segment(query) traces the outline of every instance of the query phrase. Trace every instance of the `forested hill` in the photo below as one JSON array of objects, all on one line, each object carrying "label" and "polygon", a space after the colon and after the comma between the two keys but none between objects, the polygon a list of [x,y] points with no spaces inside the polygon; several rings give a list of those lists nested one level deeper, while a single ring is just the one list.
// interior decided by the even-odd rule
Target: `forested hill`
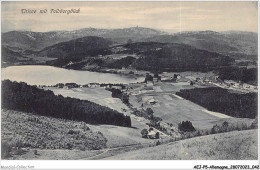
[{"label": "forested hill", "polygon": [[71,40],[66,42],[62,42],[45,48],[37,53],[38,56],[44,56],[54,58],[66,58],[68,57],[81,58],[89,56],[102,55],[109,53],[108,48],[111,43],[112,42],[108,40],[101,37],[90,36]]},{"label": "forested hill", "polygon": [[28,85],[24,83],[11,82],[10,80],[3,80],[2,83],[2,108],[32,113],[44,116],[48,116],[52,117],[72,120],[79,121],[83,121],[87,123],[94,124],[108,124],[129,127],[131,127],[131,121],[130,117],[111,109],[94,103],[89,101],[77,99],[66,97],[66,98],[60,95],[56,96],[52,91],[46,91],[33,86]]},{"label": "forested hill", "polygon": [[127,48],[131,51],[138,54],[143,56],[135,61],[131,66],[140,69],[154,71],[206,71],[213,70],[220,67],[226,67],[232,65],[234,60],[227,56],[216,53],[198,49],[194,47],[188,45],[182,44],[170,44],[151,42],[143,42],[137,43],[129,44],[125,46]]}]

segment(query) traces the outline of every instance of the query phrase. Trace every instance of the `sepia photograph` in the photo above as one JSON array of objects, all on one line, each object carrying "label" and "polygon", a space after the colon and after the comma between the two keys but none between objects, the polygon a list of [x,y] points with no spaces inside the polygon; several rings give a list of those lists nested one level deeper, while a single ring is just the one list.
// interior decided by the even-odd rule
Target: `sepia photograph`
[{"label": "sepia photograph", "polygon": [[[197,160],[197,164],[191,164],[190,169],[259,169],[259,164],[242,163],[247,160],[258,161],[258,1],[53,1],[1,1],[1,160],[6,162],[2,169],[12,168],[38,169],[31,164],[22,164],[9,167],[17,160],[46,160],[72,160],[84,161],[86,166],[90,160],[148,160],[152,161],[167,160],[173,161],[169,168],[175,169],[174,161]],[[227,160],[240,160],[228,166],[221,164],[200,164],[204,160],[222,161]]]}]

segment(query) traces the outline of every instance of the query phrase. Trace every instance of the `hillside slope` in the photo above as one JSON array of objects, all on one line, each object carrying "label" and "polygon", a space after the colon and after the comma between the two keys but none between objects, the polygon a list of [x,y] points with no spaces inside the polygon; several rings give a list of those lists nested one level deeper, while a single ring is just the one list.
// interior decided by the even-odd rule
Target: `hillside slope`
[{"label": "hillside slope", "polygon": [[[9,110],[1,110],[1,131],[2,153],[2,159],[16,159],[16,157],[20,157],[18,153],[28,152],[24,148],[31,149],[45,149],[50,151],[53,150],[53,151],[61,149],[68,150],[84,150],[94,150],[106,148],[107,139],[99,132],[94,132],[90,129],[86,123],[82,122],[73,121],[54,118],[36,115],[28,113]],[[19,150],[9,148],[8,150],[8,146],[14,147],[18,147]],[[63,156],[61,155],[57,155],[56,159]],[[39,154],[32,154],[38,158]]]},{"label": "hillside slope", "polygon": [[1,50],[2,62],[6,62],[10,63],[17,62],[17,61],[25,59],[25,57],[19,53],[12,50],[7,47],[3,46],[2,46]]},{"label": "hillside slope", "polygon": [[235,131],[231,132],[205,136],[197,137],[193,138],[170,143],[168,144],[160,145],[155,147],[151,147],[129,152],[111,157],[105,158],[111,160],[160,160],[164,159],[169,160],[246,160],[244,159],[253,160],[258,160],[258,151],[257,130],[247,130],[245,131]]}]

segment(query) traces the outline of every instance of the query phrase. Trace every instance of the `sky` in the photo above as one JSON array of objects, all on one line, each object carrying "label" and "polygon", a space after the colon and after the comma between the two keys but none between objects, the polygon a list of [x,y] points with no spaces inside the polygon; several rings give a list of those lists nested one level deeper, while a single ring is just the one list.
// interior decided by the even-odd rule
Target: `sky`
[{"label": "sky", "polygon": [[[174,2],[156,2],[154,1],[140,2],[70,2],[19,2],[2,2],[1,7],[1,22],[2,32],[17,30],[26,30],[38,32],[44,32],[58,30],[73,30],[90,27],[95,28],[124,28],[140,26],[156,29],[172,33],[184,31],[201,31],[205,30],[220,31],[238,30],[243,31],[258,32],[258,13],[257,2],[244,1],[230,2],[217,1],[213,2],[198,2],[182,2],[178,1]],[[59,14],[50,13],[50,9],[62,9],[66,10],[75,9],[80,9],[80,13],[71,14],[67,15],[66,13]],[[21,9],[32,9],[37,10],[36,14],[22,14]],[[39,11],[47,8],[47,13],[39,13]]]}]

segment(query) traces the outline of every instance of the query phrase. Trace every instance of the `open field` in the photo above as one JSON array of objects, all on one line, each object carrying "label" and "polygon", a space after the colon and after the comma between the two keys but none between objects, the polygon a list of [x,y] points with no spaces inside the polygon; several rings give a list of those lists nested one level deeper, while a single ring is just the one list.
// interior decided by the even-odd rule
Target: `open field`
[{"label": "open field", "polygon": [[147,148],[142,149],[135,151],[129,152],[106,158],[110,160],[130,160],[134,159],[141,160],[200,160],[258,160],[258,151],[257,130],[247,130],[245,131],[236,131],[224,133],[193,138],[170,143],[158,146]]},{"label": "open field", "polygon": [[[180,97],[174,94],[181,89],[194,88],[186,83],[180,83],[162,83],[158,84],[156,90],[143,93],[138,95],[134,95],[130,97],[130,103],[134,105],[134,107],[141,108],[142,103],[144,108],[152,108],[155,116],[160,117],[167,123],[173,123],[175,127],[182,121],[186,121],[188,120],[192,122],[195,128],[204,129],[210,128],[218,121],[223,118],[220,116],[215,116],[206,112],[204,108],[187,100],[183,99]],[[150,104],[148,99],[153,99],[158,103],[154,104]],[[155,92],[159,90],[158,89],[162,90],[159,92]]]},{"label": "open field", "polygon": [[125,110],[124,114],[130,115],[130,113],[128,107],[124,104],[123,104],[121,100],[117,98],[113,98],[112,99],[111,92],[101,87],[89,88],[77,88],[67,89],[63,89],[52,87],[44,88],[44,89],[48,89],[53,91],[55,95],[58,95],[59,94],[65,97],[69,97],[76,98],[83,100],[87,100],[98,104],[104,106],[108,107],[119,112],[123,112],[123,110]]},{"label": "open field", "polygon": [[[141,84],[129,85],[133,88],[130,93],[130,102],[134,108],[141,109],[152,108],[155,116],[162,118],[164,122],[173,124],[176,128],[180,122],[185,121],[191,121],[193,125],[196,129],[210,129],[217,124],[221,124],[226,121],[232,124],[243,123],[249,125],[253,122],[253,119],[243,118],[245,119],[235,118],[221,113],[209,111],[205,108],[183,98],[175,94],[177,92],[182,89],[191,89],[196,87],[190,85],[186,82],[169,83],[163,82],[159,82],[161,83],[157,83],[153,86],[153,90],[144,90],[145,86]],[[151,104],[148,100],[155,100],[156,102],[155,104]],[[199,88],[204,88],[209,86],[203,86]],[[136,92],[139,91],[139,93]]]},{"label": "open field", "polygon": [[[130,116],[132,125],[132,127],[128,128],[110,125],[87,125],[94,131],[99,131],[106,137],[107,141],[107,147],[116,147],[132,145],[141,144],[153,144],[158,140],[154,140],[142,138],[141,133],[142,129],[149,129],[149,126],[145,124],[150,122],[145,119],[131,114],[130,110],[120,99],[111,97],[111,92],[99,87],[91,88],[83,88],[63,89],[53,88],[47,87],[51,90],[57,95],[58,94],[65,96],[78,98],[84,100],[88,100],[96,103],[110,108],[118,111]],[[170,138],[162,134],[160,138]],[[125,109],[125,111],[122,110]]]},{"label": "open field", "polygon": [[[94,131],[100,131],[106,137],[107,141],[107,147],[111,147],[109,148],[124,146],[140,144],[154,144],[154,143],[159,140],[154,139],[150,139],[142,138],[141,133],[142,129],[149,129],[149,128],[144,122],[146,121],[139,121],[141,122],[135,121],[137,120],[132,117],[131,116],[132,124],[133,128],[128,128],[115,126],[109,125],[89,125],[90,128]],[[168,137],[161,135],[161,138],[168,138]]]}]

